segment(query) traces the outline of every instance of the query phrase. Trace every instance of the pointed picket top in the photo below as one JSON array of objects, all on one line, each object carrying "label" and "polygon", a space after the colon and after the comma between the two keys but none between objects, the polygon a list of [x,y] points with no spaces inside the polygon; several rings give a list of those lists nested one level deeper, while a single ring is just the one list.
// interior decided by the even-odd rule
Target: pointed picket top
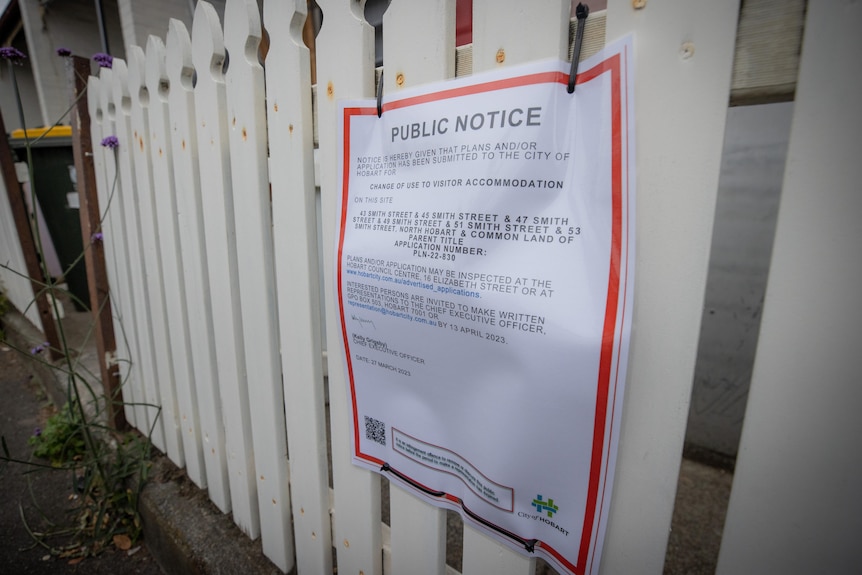
[{"label": "pointed picket top", "polygon": [[504,66],[518,65],[540,59],[553,58],[565,60],[567,56],[571,0],[546,1],[543,9],[539,10],[521,0],[473,0],[473,27],[472,58],[474,74]]},{"label": "pointed picket top", "polygon": [[224,38],[226,51],[230,60],[226,73],[227,97],[230,136],[233,144],[242,143],[242,147],[232,151],[235,157],[238,151],[246,156],[241,163],[244,171],[252,170],[253,184],[266,186],[266,118],[263,68],[259,63],[258,50],[261,39],[261,21],[256,0],[227,0],[225,8],[225,31]]},{"label": "pointed picket top", "polygon": [[[269,48],[267,60],[274,63],[274,69],[287,71],[287,73],[271,74],[266,79],[268,114],[279,113],[282,118],[280,125],[295,126],[301,130],[305,125],[303,121],[304,105],[292,96],[294,85],[308,83],[310,88],[311,76],[309,51],[303,40],[303,31],[308,15],[308,6],[306,0],[287,0],[279,2],[265,2],[263,8],[264,20],[271,29],[283,32],[269,35]],[[306,145],[305,139],[295,137],[296,145]],[[279,136],[272,131],[270,122],[270,141]],[[310,149],[314,144],[308,144]],[[291,130],[290,135],[295,135]]]},{"label": "pointed picket top", "polygon": [[196,5],[193,21],[192,34],[194,40],[192,46],[192,57],[199,84],[204,83],[208,79],[212,82],[223,83],[224,79],[223,66],[226,57],[226,53],[221,25],[215,8],[208,2],[201,0]]},{"label": "pointed picket top", "polygon": [[129,96],[133,106],[140,105],[147,108],[149,102],[149,98],[146,92],[145,73],[146,59],[143,51],[138,45],[132,45],[127,49],[129,92]]},{"label": "pointed picket top", "polygon": [[162,102],[167,100],[167,92],[170,86],[168,80],[165,59],[165,46],[163,41],[157,36],[151,34],[148,38],[145,56],[145,81],[151,98],[158,96]]},{"label": "pointed picket top", "polygon": [[399,89],[416,86],[433,81],[454,77],[455,73],[455,0],[440,0],[433,2],[408,3],[392,2],[383,15],[383,28],[385,32],[385,40],[383,44],[383,59],[385,63],[384,95],[396,93]]},{"label": "pointed picket top", "polygon": [[[128,86],[128,67],[124,59],[114,58],[112,65],[112,82],[111,93],[114,103],[121,102],[126,113],[128,113],[130,105],[130,94]],[[115,108],[115,113],[114,120],[119,122],[121,110]]]},{"label": "pointed picket top", "polygon": [[270,52],[272,49],[272,45],[288,41],[299,47],[307,49],[302,37],[304,27],[308,14],[308,6],[306,0],[285,0],[278,2],[265,2],[263,7],[264,21],[270,24],[270,28],[285,32],[270,35]]},{"label": "pointed picket top", "polygon": [[170,56],[166,58],[165,65],[167,76],[174,89],[181,88],[190,92],[193,88],[193,80],[195,72],[192,56],[191,38],[187,28],[183,22],[172,18],[169,22],[168,32],[166,40],[166,54]]},{"label": "pointed picket top", "polygon": [[246,60],[251,66],[261,68],[258,57],[258,50],[262,37],[262,27],[259,9],[256,0],[227,0],[225,4],[225,33],[224,38],[226,50],[238,61],[240,54],[244,54]]},{"label": "pointed picket top", "polygon": [[101,90],[101,82],[98,76],[92,75],[88,77],[87,85],[88,103],[88,111],[92,122],[96,122],[101,125],[103,120],[103,114],[101,106],[101,101],[99,97]]},{"label": "pointed picket top", "polygon": [[[375,94],[374,73],[369,74],[366,70],[373,70],[375,54],[374,29],[364,18],[364,1],[348,0],[319,0],[326,22],[321,28],[316,42],[318,74],[317,78],[319,101],[327,99],[333,103],[341,98],[371,97]],[[339,85],[335,85],[327,74],[336,68],[340,77]]]},{"label": "pointed picket top", "polygon": [[116,120],[116,116],[113,104],[113,79],[114,71],[110,68],[101,68],[99,77],[100,99],[100,106],[102,110],[103,126],[105,122],[112,123]]}]

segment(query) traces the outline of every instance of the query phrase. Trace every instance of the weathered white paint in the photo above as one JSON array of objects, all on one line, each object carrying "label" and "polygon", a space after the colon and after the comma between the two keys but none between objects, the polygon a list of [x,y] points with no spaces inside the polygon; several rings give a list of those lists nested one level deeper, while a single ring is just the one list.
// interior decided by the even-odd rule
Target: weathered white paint
[{"label": "weathered white paint", "polygon": [[334,287],[334,243],[337,228],[336,213],[337,195],[341,193],[340,180],[336,173],[337,153],[337,100],[372,96],[374,92],[374,44],[373,29],[363,18],[364,1],[344,0],[325,0],[320,2],[325,22],[317,38],[318,119],[320,151],[323,234],[326,322],[330,400],[333,477],[335,493],[334,539],[339,571],[377,575],[382,571],[380,519],[380,479],[376,474],[354,467],[350,462],[353,433],[347,402],[347,386],[342,358],[343,352],[342,332]]},{"label": "weathered white paint", "polygon": [[[455,73],[455,0],[407,4],[403,2],[392,3],[382,17],[384,34],[383,55],[385,65],[384,94],[397,95],[398,90],[453,77]],[[446,512],[418,499],[394,484],[390,490],[390,511],[392,562],[392,573],[421,572],[443,574],[445,569]]]},{"label": "weathered white paint", "polygon": [[165,438],[166,453],[175,464],[181,467],[185,464],[180,435],[180,426],[173,372],[172,345],[167,325],[160,245],[160,227],[155,215],[152,179],[152,166],[149,150],[149,94],[145,85],[145,55],[139,46],[131,46],[128,51],[128,83],[131,137],[129,141],[131,159],[135,166],[137,210],[140,245],[144,260],[143,265],[149,324],[149,331],[156,370],[156,381],[161,409],[160,417]]},{"label": "weathered white paint", "polygon": [[273,267],[272,219],[267,164],[266,114],[263,70],[258,61],[258,48],[262,34],[259,9],[254,0],[228,0],[225,9],[225,48],[231,56],[225,77],[226,107],[220,112],[229,118],[228,131],[236,238],[237,265],[250,410],[255,414],[251,419],[253,452],[267,455],[255,458],[258,501],[264,554],[285,572],[293,567],[293,537],[290,519],[284,403],[279,352],[278,311],[275,294],[275,279]]},{"label": "weathered white paint", "polygon": [[508,0],[501,2],[474,0],[473,11],[472,73],[476,73],[547,58],[567,59],[570,5],[570,0],[555,0],[547,2],[543,9],[537,11],[536,6],[528,3]]},{"label": "weathered white paint", "polygon": [[291,471],[291,492],[297,569],[300,574],[332,573],[332,542],[329,510],[324,383],[321,356],[320,297],[316,208],[313,159],[310,56],[301,36],[307,9],[305,0],[289,2],[266,2],[264,19],[270,32],[270,46],[266,61],[267,69],[280,71],[267,76],[266,91],[272,196],[273,236],[281,350],[281,363],[285,400],[284,406]]},{"label": "weathered white paint", "polygon": [[135,340],[138,346],[137,353],[132,354],[133,365],[138,364],[140,369],[141,393],[143,413],[138,415],[138,421],[146,421],[146,434],[151,436],[154,445],[162,451],[166,450],[156,376],[155,359],[152,352],[152,334],[150,330],[145,264],[142,251],[135,183],[135,175],[131,149],[132,145],[129,112],[129,98],[127,68],[124,60],[114,59],[110,85],[106,85],[109,115],[113,115],[115,134],[119,143],[116,149],[118,162],[116,168],[119,174],[117,194],[120,198],[117,207],[122,209],[122,220],[118,220],[125,235],[126,257],[117,261],[127,270],[131,325],[127,328],[135,331]]},{"label": "weathered white paint", "polygon": [[862,6],[857,2],[809,1],[785,175],[757,353],[718,567],[718,573],[857,573],[862,560],[858,534],[862,533],[862,498],[858,486],[862,463],[859,439],[862,435],[859,336],[862,320],[858,298],[862,269],[858,246],[862,245],[862,196],[859,192],[862,116],[858,112],[858,95],[862,86],[862,67],[857,56],[862,50]]},{"label": "weathered white paint", "polygon": [[223,411],[229,480],[234,520],[241,529],[254,539],[259,535],[260,529],[250,415],[237,268],[237,257],[228,137],[227,105],[222,67],[225,59],[222,31],[215,11],[209,3],[201,0],[197,5],[192,32],[192,55],[197,74],[197,83],[194,90],[200,175],[216,355]]},{"label": "weathered white paint", "polygon": [[[122,387],[125,417],[131,426],[138,426],[136,407],[137,399],[140,395],[139,382],[133,378],[135,372],[130,369],[129,355],[133,345],[129,340],[125,331],[122,319],[125,313],[128,298],[124,292],[127,284],[120,280],[117,261],[118,254],[122,252],[122,233],[115,231],[116,226],[113,221],[117,209],[111,210],[114,199],[115,181],[116,172],[114,162],[115,156],[113,151],[106,150],[101,144],[109,124],[108,112],[102,108],[102,81],[96,75],[88,77],[88,109],[91,121],[91,141],[100,214],[100,227],[93,227],[103,234],[103,244],[112,311],[112,320],[116,343],[115,359],[123,359],[117,362],[119,377]],[[108,180],[107,167],[109,153],[112,175]]]},{"label": "weathered white paint", "polygon": [[637,223],[636,286],[630,358],[620,437],[618,460],[601,567],[603,573],[661,573],[670,524],[685,429],[704,292],[733,57],[738,2],[649,2],[639,10],[628,0],[608,1],[606,38],[613,39],[634,32],[634,51],[637,170]]},{"label": "weathered white paint", "polygon": [[222,512],[228,512],[231,507],[228,483],[225,438],[220,388],[220,377],[217,366],[208,267],[198,156],[195,107],[192,83],[193,70],[190,35],[182,22],[172,19],[169,24],[166,46],[166,69],[170,86],[168,98],[171,111],[170,126],[177,208],[177,223],[179,231],[186,289],[186,305],[198,403],[207,487],[210,498]]},{"label": "weathered white paint", "polygon": [[183,273],[184,264],[179,243],[176,194],[174,183],[168,101],[170,86],[165,68],[165,46],[161,39],[150,35],[147,45],[145,77],[149,100],[149,133],[143,135],[146,146],[149,150],[152,167],[152,194],[158,231],[166,315],[172,350],[174,385],[177,400],[179,429],[188,475],[199,486],[205,486],[197,397],[188,330],[188,316],[185,303],[186,291]]}]

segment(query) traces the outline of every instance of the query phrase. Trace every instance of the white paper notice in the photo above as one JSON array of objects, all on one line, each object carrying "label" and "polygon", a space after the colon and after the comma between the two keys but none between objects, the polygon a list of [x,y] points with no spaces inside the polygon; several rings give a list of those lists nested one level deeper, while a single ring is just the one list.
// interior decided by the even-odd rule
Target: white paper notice
[{"label": "white paper notice", "polygon": [[340,109],[340,223],[337,259],[337,284],[352,416],[354,463],[383,473],[432,503],[461,511],[465,520],[520,551],[538,553],[564,573],[597,573],[612,484],[626,367],[632,305],[634,252],[634,135],[630,38],[581,63],[575,94],[567,94],[568,63],[547,62],[435,84],[385,100],[381,118],[373,101],[343,102]]}]

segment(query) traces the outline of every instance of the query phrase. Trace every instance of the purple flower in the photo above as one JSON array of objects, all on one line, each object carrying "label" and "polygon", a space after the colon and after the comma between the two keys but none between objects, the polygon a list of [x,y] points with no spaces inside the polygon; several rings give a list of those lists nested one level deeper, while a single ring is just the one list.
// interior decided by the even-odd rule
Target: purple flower
[{"label": "purple flower", "polygon": [[96,232],[91,235],[91,242],[98,242],[103,240],[103,233],[101,232]]},{"label": "purple flower", "polygon": [[37,427],[36,427],[33,434],[36,438],[37,437],[41,436],[42,432],[41,428]]},{"label": "purple flower", "polygon": [[119,142],[116,136],[112,135],[106,137],[102,139],[101,144],[104,147],[113,149],[119,147]]},{"label": "purple flower", "polygon": [[92,59],[97,62],[100,67],[105,68],[112,68],[113,57],[111,55],[104,53],[97,53],[93,55]]},{"label": "purple flower", "polygon": [[69,49],[64,47],[60,47],[56,49],[56,54],[59,56],[63,57],[67,57],[72,55],[72,51]]},{"label": "purple flower", "polygon": [[26,55],[16,48],[9,46],[0,48],[0,57],[11,61],[19,64],[28,57]]},{"label": "purple flower", "polygon": [[30,349],[31,356],[32,355],[36,355],[42,352],[42,351],[47,347],[41,344]]}]

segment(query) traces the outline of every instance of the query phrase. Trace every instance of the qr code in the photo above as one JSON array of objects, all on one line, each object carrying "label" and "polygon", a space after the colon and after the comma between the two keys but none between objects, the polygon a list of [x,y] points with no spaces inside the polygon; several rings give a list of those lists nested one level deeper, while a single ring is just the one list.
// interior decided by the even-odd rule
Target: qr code
[{"label": "qr code", "polygon": [[370,440],[378,443],[384,446],[386,445],[386,426],[384,422],[364,415],[366,435],[366,438]]}]

